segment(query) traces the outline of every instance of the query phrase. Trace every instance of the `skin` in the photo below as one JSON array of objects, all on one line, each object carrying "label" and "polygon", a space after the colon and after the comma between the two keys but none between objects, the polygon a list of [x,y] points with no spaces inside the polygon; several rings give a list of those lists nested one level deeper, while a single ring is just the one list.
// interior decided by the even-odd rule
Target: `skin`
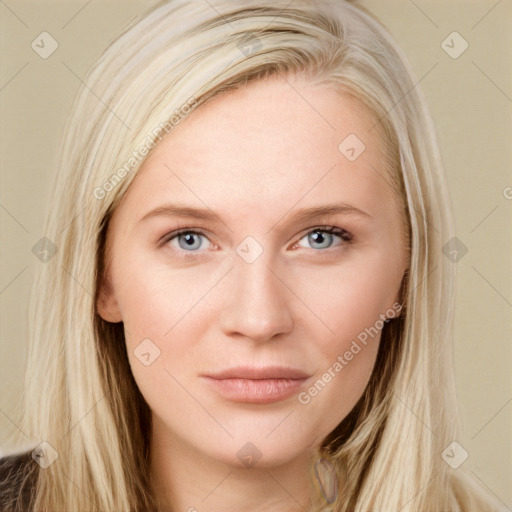
[{"label": "skin", "polygon": [[[98,312],[107,321],[124,323],[128,356],[135,380],[152,411],[151,460],[154,490],[163,510],[288,511],[307,509],[312,493],[310,468],[316,447],[351,410],[364,391],[376,359],[380,335],[373,337],[307,405],[299,402],[297,393],[307,391],[350,347],[353,340],[397,302],[407,259],[402,216],[395,193],[382,177],[384,158],[371,115],[354,99],[335,91],[332,86],[319,85],[299,77],[276,77],[257,82],[214,99],[197,110],[155,147],[110,219],[107,243],[108,268],[98,301]],[[257,366],[279,365],[301,369],[309,376],[291,397],[272,403],[238,403],[218,394],[200,375],[238,365]],[[170,203],[210,209],[218,218],[209,220],[161,214],[141,220],[148,212]],[[342,202],[353,209],[294,222],[291,217],[301,209]],[[367,147],[352,163],[337,148],[349,134],[356,134]],[[161,353],[148,367],[141,363],[133,352],[148,337]],[[241,243],[250,235],[264,251],[250,264],[237,253],[237,247],[252,249]],[[318,241],[311,237],[316,227],[340,227],[352,235],[351,241],[326,233]],[[183,238],[162,239],[182,227],[203,233],[189,238],[194,248],[189,249]],[[236,454],[244,447],[260,459],[251,467]]]}]

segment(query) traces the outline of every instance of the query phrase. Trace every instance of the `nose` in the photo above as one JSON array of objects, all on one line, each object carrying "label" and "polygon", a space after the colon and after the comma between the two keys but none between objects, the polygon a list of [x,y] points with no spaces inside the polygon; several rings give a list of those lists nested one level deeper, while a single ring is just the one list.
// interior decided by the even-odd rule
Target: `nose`
[{"label": "nose", "polygon": [[279,273],[275,268],[270,268],[269,261],[261,255],[256,261],[249,263],[240,258],[235,262],[235,267],[229,274],[225,289],[223,291],[225,298],[222,304],[223,308],[220,317],[220,327],[227,336],[237,336],[250,339],[256,342],[263,342],[275,339],[279,335],[291,332],[293,328],[293,318],[290,300],[293,295],[283,282],[285,279],[278,277]]}]

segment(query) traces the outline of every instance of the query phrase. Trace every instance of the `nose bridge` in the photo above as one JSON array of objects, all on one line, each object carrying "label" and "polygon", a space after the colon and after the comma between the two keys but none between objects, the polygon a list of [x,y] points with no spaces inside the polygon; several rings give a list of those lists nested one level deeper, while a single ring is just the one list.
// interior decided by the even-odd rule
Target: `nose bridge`
[{"label": "nose bridge", "polygon": [[221,327],[226,334],[237,334],[258,341],[266,341],[279,334],[290,332],[293,326],[293,320],[290,301],[290,292],[276,275],[276,270],[272,269],[272,262],[264,252],[254,261],[249,263],[241,257],[236,258],[234,268],[229,277],[223,309],[221,315]]}]

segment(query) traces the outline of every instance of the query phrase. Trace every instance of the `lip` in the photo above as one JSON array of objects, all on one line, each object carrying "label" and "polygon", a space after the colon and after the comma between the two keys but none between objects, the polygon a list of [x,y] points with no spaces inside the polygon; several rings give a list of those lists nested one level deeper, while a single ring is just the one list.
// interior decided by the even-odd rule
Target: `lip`
[{"label": "lip", "polygon": [[294,395],[303,385],[310,375],[298,369],[286,367],[236,367],[201,376],[213,390],[229,401],[242,403],[265,404],[282,401]]}]

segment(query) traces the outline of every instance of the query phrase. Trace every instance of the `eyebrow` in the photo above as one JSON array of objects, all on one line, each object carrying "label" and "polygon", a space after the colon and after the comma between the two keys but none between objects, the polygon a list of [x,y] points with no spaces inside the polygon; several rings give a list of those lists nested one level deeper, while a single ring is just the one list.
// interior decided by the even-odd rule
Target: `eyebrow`
[{"label": "eyebrow", "polygon": [[[296,223],[305,222],[315,218],[338,214],[354,215],[360,217],[371,218],[370,214],[353,206],[343,203],[332,203],[319,206],[301,209],[292,214],[288,222]],[[161,216],[174,216],[194,218],[199,220],[214,221],[221,221],[220,217],[208,208],[197,208],[179,204],[166,204],[152,210],[147,213],[138,222],[142,222],[154,217]],[[286,213],[275,225],[280,223],[291,214]]]}]

